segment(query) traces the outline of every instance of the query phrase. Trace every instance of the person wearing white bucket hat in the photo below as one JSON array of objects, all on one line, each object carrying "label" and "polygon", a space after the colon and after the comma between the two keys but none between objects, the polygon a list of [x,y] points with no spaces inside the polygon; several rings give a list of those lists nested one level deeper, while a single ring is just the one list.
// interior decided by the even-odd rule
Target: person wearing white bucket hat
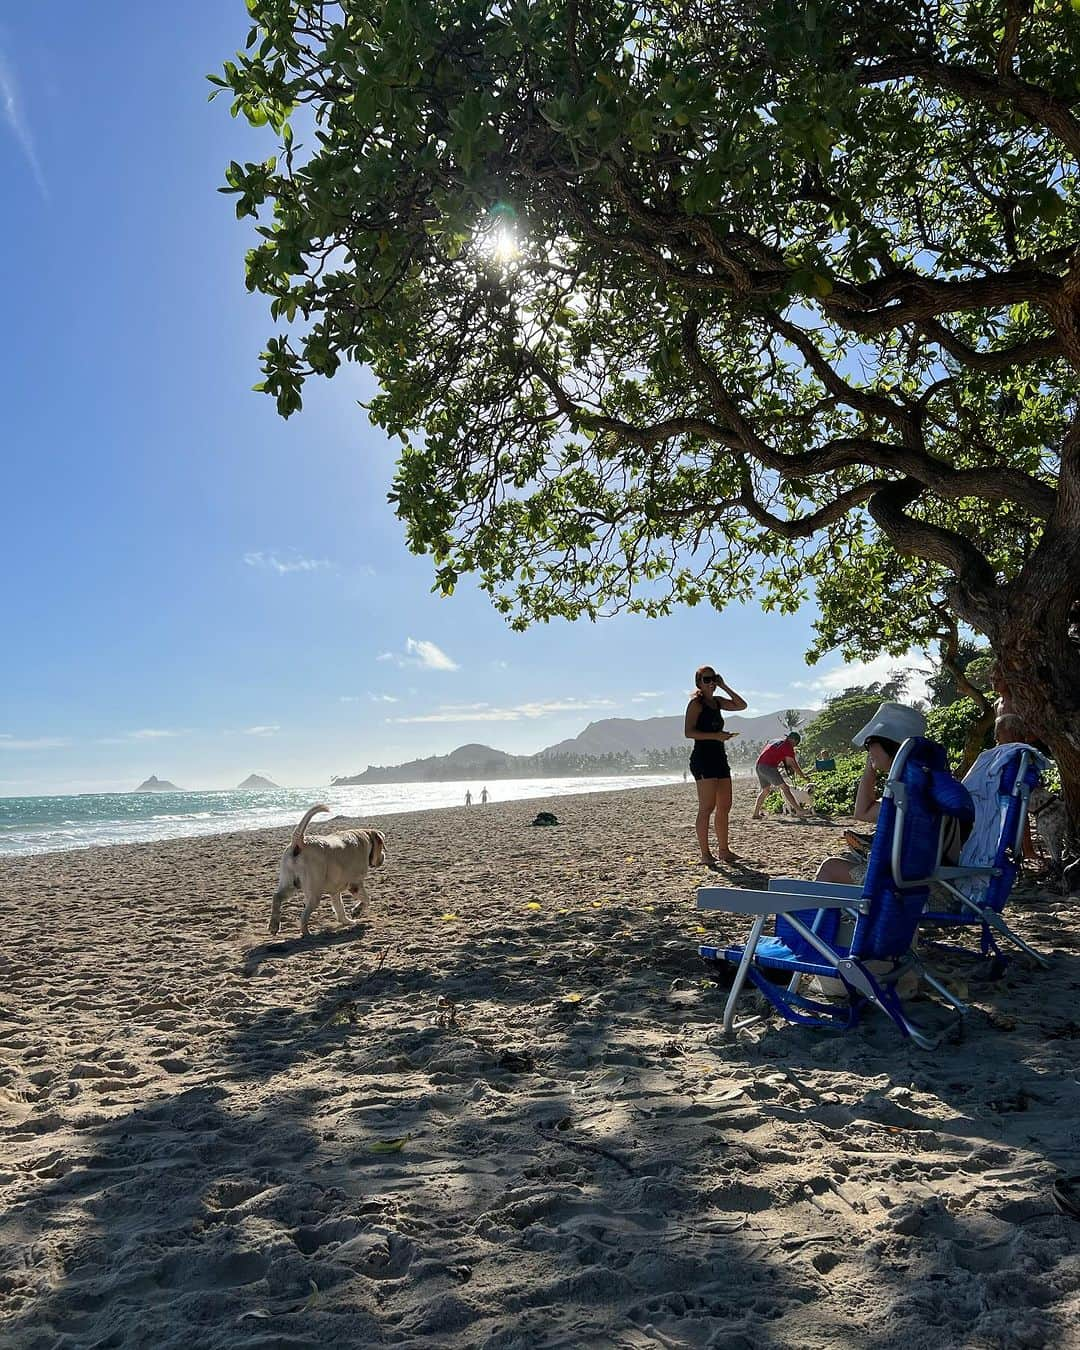
[{"label": "person wearing white bucket hat", "polygon": [[[901,743],[910,736],[926,736],[926,717],[918,709],[895,702],[882,702],[869,721],[852,739],[852,743],[867,752],[867,761],[858,785],[852,814],[859,821],[876,824],[880,805],[877,788],[878,775],[888,774]],[[862,884],[866,870],[866,853],[854,847],[858,840],[853,837],[850,841],[853,847],[840,856],[829,857],[821,865],[815,880],[846,884]],[[957,862],[963,842],[958,823],[953,820],[946,832],[942,861],[948,863]]]},{"label": "person wearing white bucket hat", "polygon": [[926,717],[918,709],[895,702],[882,702],[869,721],[852,739],[852,744],[861,749],[872,739],[893,742],[897,746],[910,736],[926,736]]}]

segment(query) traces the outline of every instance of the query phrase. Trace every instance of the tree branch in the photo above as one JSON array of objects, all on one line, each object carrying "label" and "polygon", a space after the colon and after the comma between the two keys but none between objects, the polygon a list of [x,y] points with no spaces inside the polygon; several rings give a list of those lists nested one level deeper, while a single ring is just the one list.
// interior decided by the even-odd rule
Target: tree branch
[{"label": "tree branch", "polygon": [[967,345],[944,325],[936,320],[928,320],[922,326],[924,333],[944,350],[968,368],[985,373],[996,373],[1062,355],[1060,340],[1053,336],[1031,339],[997,351],[981,352]]},{"label": "tree branch", "polygon": [[924,489],[921,484],[907,479],[891,482],[870,499],[868,507],[871,517],[902,555],[915,556],[939,564],[952,573],[965,593],[981,605],[985,605],[995,588],[995,572],[985,558],[970,542],[954,532],[924,521],[919,521],[906,514],[905,508],[915,501]]},{"label": "tree branch", "polygon": [[849,489],[813,513],[797,518],[781,518],[768,511],[755,497],[750,481],[745,482],[738,500],[752,518],[759,524],[787,539],[808,538],[821,529],[841,518],[852,508],[861,504],[888,486],[888,480],[875,479]]},{"label": "tree branch", "polygon": [[1080,122],[1073,115],[1067,103],[1010,73],[999,73],[995,79],[969,67],[962,67],[913,54],[891,58],[866,66],[855,66],[852,71],[869,85],[910,78],[935,88],[947,89],[985,107],[998,108],[1004,105],[1019,113],[1032,124],[1044,127],[1075,155],[1080,155]]}]

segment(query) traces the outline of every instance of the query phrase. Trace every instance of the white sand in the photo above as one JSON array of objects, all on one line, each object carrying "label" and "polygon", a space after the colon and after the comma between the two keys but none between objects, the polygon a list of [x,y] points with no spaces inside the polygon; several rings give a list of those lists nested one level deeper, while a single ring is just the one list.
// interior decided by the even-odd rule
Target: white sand
[{"label": "white sand", "polygon": [[[577,1347],[1054,1347],[1080,1344],[1080,1226],[1050,1203],[1053,1177],[1080,1170],[1080,944],[1073,903],[1050,897],[1011,912],[1021,932],[1055,959],[1048,973],[1014,962],[1001,982],[966,981],[973,1008],[962,1043],[924,1054],[876,1015],[842,1039],[774,1022],[729,1044],[717,1032],[724,995],[699,964],[691,785],[385,818],[389,864],[371,877],[371,921],[340,932],[324,905],[316,938],[297,939],[295,906],[279,941],[264,932],[284,830],[3,861],[0,1021],[0,1345],[32,1350],[59,1347]],[[747,826],[751,788],[741,785],[733,841],[761,870],[807,876],[839,840],[836,828],[774,821]],[[736,935],[743,925],[707,915],[709,934]],[[557,829],[528,828],[540,808],[559,815]],[[916,1014],[940,1026],[941,1005],[919,999]]]}]

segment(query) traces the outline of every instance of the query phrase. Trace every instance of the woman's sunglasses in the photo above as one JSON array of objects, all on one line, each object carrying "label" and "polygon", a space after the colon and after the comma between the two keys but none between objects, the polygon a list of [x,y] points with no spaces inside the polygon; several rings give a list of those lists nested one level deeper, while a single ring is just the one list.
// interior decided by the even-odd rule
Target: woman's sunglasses
[{"label": "woman's sunglasses", "polygon": [[714,675],[704,675],[700,678],[702,683],[709,683],[716,684],[718,681],[718,677]]}]

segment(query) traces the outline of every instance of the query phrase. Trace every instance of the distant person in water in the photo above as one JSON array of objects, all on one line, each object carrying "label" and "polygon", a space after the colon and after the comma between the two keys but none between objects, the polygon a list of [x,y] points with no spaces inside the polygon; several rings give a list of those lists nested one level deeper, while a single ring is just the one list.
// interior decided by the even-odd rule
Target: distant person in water
[{"label": "distant person in water", "polygon": [[486,786],[482,789],[481,796],[481,804],[487,804],[489,796]]},{"label": "distant person in water", "polygon": [[467,789],[464,803],[466,807],[471,807],[472,803],[472,795],[471,790]]},{"label": "distant person in water", "polygon": [[[684,735],[695,743],[688,766],[696,782],[698,805],[695,827],[703,864],[713,866],[719,861],[730,863],[738,860],[729,843],[729,819],[732,800],[731,771],[723,744],[738,734],[724,731],[723,711],[741,711],[747,708],[747,702],[731,689],[710,665],[704,665],[695,672],[695,691],[686,707]],[[710,821],[715,816],[717,855],[713,855],[709,842]],[[718,697],[718,691],[722,691],[727,697]]]},{"label": "distant person in water", "polygon": [[811,778],[802,768],[797,759],[796,748],[801,739],[799,732],[791,731],[784,737],[772,740],[765,745],[756,761],[755,770],[760,789],[753,810],[752,819],[761,819],[764,803],[774,790],[779,790],[791,811],[801,819],[806,819],[808,814],[798,803],[783,775],[785,771],[792,776],[798,775],[809,782]]}]

